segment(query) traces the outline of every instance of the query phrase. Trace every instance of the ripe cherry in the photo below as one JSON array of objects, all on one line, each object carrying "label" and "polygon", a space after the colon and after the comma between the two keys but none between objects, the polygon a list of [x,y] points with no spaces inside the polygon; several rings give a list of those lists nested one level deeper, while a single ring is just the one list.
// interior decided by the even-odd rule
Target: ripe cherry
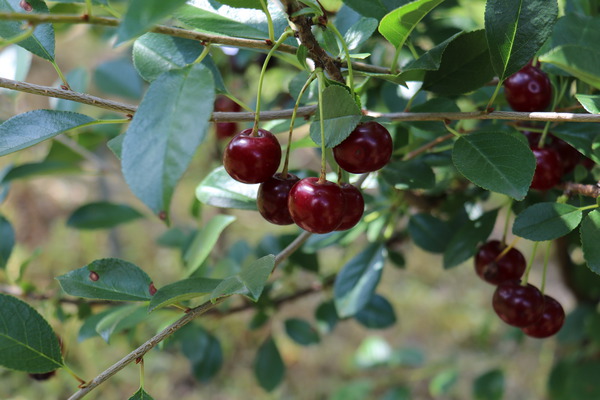
[{"label": "ripe cherry", "polygon": [[[241,107],[239,104],[227,97],[219,94],[215,100],[214,107],[214,111],[223,112],[241,112]],[[216,131],[216,135],[218,140],[223,140],[233,136],[238,132],[238,124],[235,122],[217,122],[215,125]]]},{"label": "ripe cherry", "polygon": [[297,176],[288,173],[285,178],[281,173],[277,173],[260,185],[257,196],[257,204],[260,214],[268,221],[277,225],[288,225],[294,223],[288,208],[288,199],[291,188],[300,180]]},{"label": "ripe cherry", "polygon": [[514,248],[512,248],[498,260],[496,260],[500,253],[507,247],[497,240],[492,240],[481,246],[475,256],[475,269],[479,277],[491,284],[498,285],[503,282],[509,280],[519,280],[523,274],[526,268],[526,261],[521,252]]},{"label": "ripe cherry", "polygon": [[531,185],[529,186],[533,189],[542,190],[542,191],[551,189],[559,183],[562,177],[563,169],[559,155],[553,148],[547,147],[542,148],[531,148],[536,159],[536,167]]},{"label": "ripe cherry", "polygon": [[550,147],[554,149],[559,156],[563,170],[563,174],[571,172],[575,167],[580,162],[582,158],[582,154],[572,146],[563,140],[557,137],[553,137]]},{"label": "ripe cherry", "polygon": [[504,91],[506,99],[513,110],[525,112],[542,111],[546,109],[550,104],[552,99],[552,87],[547,75],[540,69],[530,64],[528,64],[516,73],[507,78],[504,82]]},{"label": "ripe cherry", "polygon": [[333,153],[336,161],[340,167],[349,172],[354,173],[363,173],[376,171],[386,165],[390,160],[393,149],[393,143],[390,135],[386,128],[374,121],[368,121],[370,122],[360,123],[343,142],[333,148]]},{"label": "ripe cherry", "polygon": [[355,226],[360,220],[364,212],[364,200],[362,194],[358,188],[348,183],[343,183],[341,187],[344,198],[345,208],[345,212],[342,218],[342,222],[336,229],[337,231],[341,231],[349,229]]},{"label": "ripe cherry", "polygon": [[47,380],[51,378],[56,374],[56,370],[55,370],[44,373],[31,373],[27,374],[33,379],[39,381],[43,381]]},{"label": "ripe cherry", "polygon": [[339,226],[345,213],[345,207],[344,196],[341,188],[337,184],[327,181],[320,182],[319,178],[312,177],[302,179],[293,186],[290,192],[288,200],[288,208],[294,222],[303,229],[310,232],[321,234],[331,232]]},{"label": "ripe cherry", "polygon": [[225,168],[231,177],[236,180],[245,183],[260,183],[264,182],[274,175],[278,168],[281,160],[281,148],[277,139],[271,132],[262,129],[258,129],[257,136],[252,136],[252,129],[249,128],[234,136],[224,151],[223,162]]},{"label": "ripe cherry", "polygon": [[544,306],[542,316],[534,323],[523,328],[522,329],[525,334],[531,337],[538,338],[545,338],[554,335],[560,330],[564,323],[565,319],[565,314],[564,310],[559,302],[553,298],[547,295],[544,295]]},{"label": "ripe cherry", "polygon": [[540,291],[533,285],[522,286],[519,281],[506,281],[498,285],[494,293],[492,302],[494,310],[503,321],[510,325],[520,327],[525,327],[530,325],[537,321],[542,315],[544,304],[544,298]]}]

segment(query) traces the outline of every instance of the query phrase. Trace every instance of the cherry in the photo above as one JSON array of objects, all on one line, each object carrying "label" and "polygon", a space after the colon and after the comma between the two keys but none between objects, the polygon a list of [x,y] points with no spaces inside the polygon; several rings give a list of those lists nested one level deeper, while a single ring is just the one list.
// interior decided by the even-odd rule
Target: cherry
[{"label": "cherry", "polygon": [[266,181],[276,172],[281,160],[281,148],[277,139],[271,132],[262,129],[258,129],[257,136],[252,136],[252,128],[244,130],[232,138],[224,151],[223,162],[225,168],[231,177],[236,180],[245,183],[261,183]]},{"label": "cherry", "polygon": [[560,182],[563,172],[563,167],[558,153],[552,148],[547,147],[541,148],[534,147],[532,150],[536,160],[536,167],[530,188],[544,191],[552,188]]},{"label": "cherry", "polygon": [[220,95],[215,99],[214,106],[214,111],[225,112],[241,112],[241,106],[237,103],[226,96]]},{"label": "cherry", "polygon": [[317,177],[308,177],[300,180],[293,186],[289,194],[288,203],[288,208],[294,222],[303,229],[310,232],[319,234],[331,232],[339,226],[345,213],[344,195],[342,189],[337,184],[327,181],[321,182]]},{"label": "cherry", "polygon": [[233,136],[239,131],[237,122],[217,122],[215,125],[216,136],[218,140],[224,140]]},{"label": "cherry", "polygon": [[521,278],[526,268],[526,261],[521,252],[514,248],[512,248],[498,260],[496,259],[500,253],[507,247],[497,240],[492,240],[481,246],[475,256],[475,269],[480,278],[491,284],[498,285],[503,282],[509,280],[517,280]]},{"label": "cherry", "polygon": [[530,284],[523,286],[516,280],[512,281],[506,281],[498,285],[494,293],[492,302],[494,310],[503,321],[510,325],[520,327],[525,327],[530,325],[537,321],[542,315],[544,304],[544,298],[540,291],[534,286]]},{"label": "cherry", "polygon": [[260,214],[268,221],[277,225],[288,225],[294,223],[288,208],[288,199],[291,188],[300,180],[297,176],[288,173],[285,178],[281,173],[277,173],[266,181],[260,184],[257,196],[257,204]]},{"label": "cherry", "polygon": [[565,320],[565,314],[564,310],[559,302],[553,298],[547,295],[544,295],[544,306],[541,318],[532,324],[521,329],[527,335],[536,338],[545,338],[556,334],[561,328]]},{"label": "cherry", "polygon": [[575,167],[581,161],[582,157],[581,153],[572,146],[563,140],[557,137],[553,137],[550,147],[554,149],[558,153],[563,170],[564,174],[571,172]]},{"label": "cherry", "polygon": [[335,229],[338,231],[348,230],[356,225],[360,220],[364,212],[364,200],[362,194],[358,188],[348,183],[343,183],[341,187],[344,198],[345,210],[341,224]]},{"label": "cherry", "polygon": [[333,148],[334,157],[339,166],[345,170],[352,173],[363,173],[376,171],[386,165],[390,160],[393,149],[393,145],[391,137],[387,129],[377,122],[369,121],[358,125],[343,142]]},{"label": "cherry", "polygon": [[[215,100],[214,107],[214,111],[225,112],[241,112],[241,107],[239,104],[227,97],[219,94]],[[230,137],[234,136],[238,131],[238,124],[235,122],[218,122],[215,124],[216,130],[216,135],[218,140],[223,140]]]},{"label": "cherry", "polygon": [[56,374],[56,370],[55,370],[44,373],[31,373],[27,374],[33,379],[39,381],[43,381],[47,380],[51,378]]},{"label": "cherry", "polygon": [[552,99],[552,87],[547,75],[540,69],[530,64],[528,64],[516,73],[507,78],[504,83],[504,91],[506,99],[513,110],[525,112],[542,111],[546,109],[550,104]]}]

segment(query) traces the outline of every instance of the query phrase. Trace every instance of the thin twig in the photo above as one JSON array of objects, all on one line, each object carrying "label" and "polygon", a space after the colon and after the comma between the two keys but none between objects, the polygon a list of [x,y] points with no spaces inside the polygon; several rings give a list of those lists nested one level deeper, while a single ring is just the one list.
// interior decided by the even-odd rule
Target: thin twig
[{"label": "thin twig", "polygon": [[600,197],[600,187],[598,184],[594,185],[575,183],[571,182],[567,182],[559,186],[567,195],[577,194],[582,195],[589,197],[596,198]]}]

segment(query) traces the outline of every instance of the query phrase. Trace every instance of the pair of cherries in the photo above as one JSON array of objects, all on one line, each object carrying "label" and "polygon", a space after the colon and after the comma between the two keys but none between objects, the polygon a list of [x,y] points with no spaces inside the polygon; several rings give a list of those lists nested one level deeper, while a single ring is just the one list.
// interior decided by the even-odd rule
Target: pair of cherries
[{"label": "pair of cherries", "polygon": [[516,249],[512,248],[499,258],[505,247],[500,241],[492,240],[481,246],[475,256],[475,270],[480,277],[487,282],[497,286],[493,296],[492,305],[498,316],[507,324],[518,327],[527,335],[536,338],[544,338],[554,335],[561,329],[565,319],[565,313],[560,303],[550,296],[541,293],[539,289],[530,284],[521,285],[520,280],[526,268],[526,261],[521,252]]},{"label": "pair of cherries", "polygon": [[[271,132],[261,129],[256,130],[246,129],[234,137],[225,149],[223,160],[224,167],[232,178],[238,181],[251,184],[260,183],[257,199],[258,208],[262,216],[271,223],[282,225],[295,223],[303,229],[313,233],[327,233],[332,231],[349,229],[357,224],[364,212],[364,200],[359,189],[347,183],[339,185],[321,178],[312,177],[301,179],[290,173],[276,173],[281,160],[281,148],[279,142]],[[393,147],[390,134],[383,126],[373,121],[369,121],[358,125],[345,140],[333,149],[336,162],[345,170],[352,173],[372,172],[382,168],[390,159]]]}]

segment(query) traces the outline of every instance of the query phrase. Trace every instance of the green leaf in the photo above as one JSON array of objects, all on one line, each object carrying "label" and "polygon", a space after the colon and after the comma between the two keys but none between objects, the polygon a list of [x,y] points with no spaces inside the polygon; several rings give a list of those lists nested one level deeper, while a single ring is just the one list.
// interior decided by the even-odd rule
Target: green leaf
[{"label": "green leaf", "polygon": [[259,0],[218,0],[220,4],[221,3],[235,8],[250,8],[262,10],[261,1]]},{"label": "green leaf", "polygon": [[391,43],[397,48],[401,47],[417,24],[432,10],[445,0],[416,0],[405,5],[389,13],[382,18],[379,27],[379,32]]},{"label": "green leaf", "polygon": [[576,228],[582,220],[582,211],[572,205],[557,203],[537,203],[527,208],[517,215],[513,225],[512,232],[516,235],[534,241],[543,241],[556,239],[567,234]]},{"label": "green leaf", "polygon": [[[140,76],[145,80],[149,82],[153,81],[161,74],[169,70],[182,68],[193,63],[205,48],[198,41],[154,33],[146,33],[137,39],[133,45],[133,63]],[[202,60],[202,64],[208,67],[211,71],[215,80],[215,85],[218,91],[223,92],[227,92],[220,72],[209,55]]]},{"label": "green leaf", "polygon": [[[32,36],[19,42],[18,45],[24,48],[32,53],[52,62],[54,60],[55,38],[53,24],[39,24],[36,27]],[[0,37],[8,39],[23,33],[23,21],[14,21],[0,20]],[[21,0],[0,0],[0,12],[18,13],[23,11],[19,4]],[[32,7],[34,13],[48,14],[49,10],[46,4],[43,0],[27,0]]]},{"label": "green leaf", "polygon": [[333,331],[339,320],[335,306],[334,302],[330,300],[321,303],[315,311],[315,317],[320,332],[325,333],[329,333]]},{"label": "green leaf", "polygon": [[589,213],[584,220],[581,226],[580,231],[582,248],[587,265],[593,272],[600,275],[600,246],[597,245],[600,243],[600,213],[597,209]]},{"label": "green leaf", "polygon": [[143,388],[140,387],[138,391],[132,396],[127,400],[154,400],[149,394],[145,392]]},{"label": "green leaf", "polygon": [[363,0],[344,0],[344,3],[358,13],[366,17],[374,18],[380,20],[391,10],[383,4],[382,0],[373,0],[366,2]]},{"label": "green leaf", "polygon": [[450,43],[458,37],[464,34],[464,32],[459,32],[444,41],[423,54],[418,58],[410,62],[403,68],[403,72],[411,71],[416,70],[436,70],[440,67],[443,55],[446,49]]},{"label": "green leaf", "polygon": [[158,0],[130,0],[129,6],[117,31],[117,35],[116,46],[143,33],[153,25],[158,23],[167,17],[175,11],[181,6],[186,3],[186,0],[172,0],[168,1]]},{"label": "green leaf", "polygon": [[129,222],[144,216],[141,213],[127,205],[121,204],[116,204],[108,202],[95,202],[81,206],[73,212],[67,221],[67,226],[77,229],[102,229],[111,228],[120,224]]},{"label": "green leaf", "polygon": [[223,353],[221,345],[218,339],[200,327],[192,324],[188,329],[185,330],[181,345],[182,353],[190,360],[194,377],[200,382],[205,383],[215,376],[221,368],[223,364]]},{"label": "green leaf", "polygon": [[203,64],[195,64],[182,69],[167,71],[152,83],[135,114],[123,141],[122,156],[122,167],[124,176],[132,191],[152,210],[157,214],[164,212],[168,215],[168,209],[175,186],[187,168],[193,157],[197,148],[205,139],[214,102],[214,80],[209,70]]},{"label": "green leaf", "polygon": [[13,228],[11,224],[4,216],[0,215],[0,269],[5,269],[15,244],[15,233]]},{"label": "green leaf", "polygon": [[[362,116],[360,109],[346,88],[338,85],[331,85],[324,89],[322,96],[323,100],[323,109],[325,140],[327,148],[333,148],[347,138],[361,120]],[[310,136],[317,145],[321,144],[320,116],[318,111],[314,120],[310,127]]]},{"label": "green leaf", "polygon": [[444,252],[443,263],[445,270],[459,265],[463,262],[467,260],[475,254],[478,244],[487,240],[493,229],[498,215],[498,210],[493,210],[484,214],[475,221],[468,221],[462,225],[460,229],[453,235]]},{"label": "green leaf", "polygon": [[373,18],[365,18],[363,17],[354,24],[345,32],[344,36],[344,40],[349,50],[354,50],[359,48],[366,40],[370,38],[377,29],[378,25],[378,21]]},{"label": "green leaf", "polygon": [[380,280],[386,255],[385,247],[379,243],[370,243],[365,249],[346,264],[336,277],[334,285],[334,299],[337,312],[341,318],[351,317],[361,310],[369,303]]},{"label": "green leaf", "polygon": [[568,143],[575,148],[581,153],[595,162],[600,164],[600,154],[596,154],[595,150],[595,143],[598,139],[597,130],[597,123],[565,123],[553,128],[552,133]]},{"label": "green leaf", "polygon": [[4,176],[3,183],[6,183],[14,180],[46,175],[63,174],[71,173],[80,171],[80,168],[69,162],[51,161],[43,161],[43,162],[23,164],[21,165],[12,167]]},{"label": "green leaf", "polygon": [[306,321],[302,319],[294,318],[289,319],[285,320],[284,324],[286,332],[291,339],[297,343],[301,345],[306,346],[319,343],[320,339],[318,332]]},{"label": "green leaf", "polygon": [[362,309],[354,316],[357,321],[364,326],[371,329],[385,329],[395,324],[397,319],[393,308],[390,302],[382,296],[375,294],[363,309]]},{"label": "green leaf", "polygon": [[452,96],[474,91],[489,82],[494,77],[494,71],[492,67],[484,29],[466,33],[456,37],[445,49],[439,68],[435,71],[426,71],[422,88],[441,95]]},{"label": "green leaf", "polygon": [[499,369],[494,369],[480,375],[473,381],[473,396],[475,400],[501,400],[504,395],[505,380],[503,371]]},{"label": "green leaf", "polygon": [[35,110],[14,116],[0,125],[0,156],[8,154],[29,147],[58,135],[64,132],[85,124],[92,122],[92,118],[85,115],[66,111],[42,110]]},{"label": "green leaf", "polygon": [[382,178],[388,183],[396,188],[401,190],[408,189],[432,189],[435,185],[435,175],[432,169],[422,159],[415,159],[407,161],[398,161],[387,164],[380,172]]},{"label": "green leaf", "polygon": [[527,193],[532,180],[536,165],[535,157],[529,148],[525,143],[508,133],[502,132],[483,132],[461,136],[455,143],[452,156],[455,165],[459,172],[476,185],[488,190],[504,194],[518,200],[522,200]]},{"label": "green leaf", "polygon": [[427,213],[419,213],[411,216],[409,222],[408,231],[414,243],[426,251],[434,253],[443,253],[454,233],[452,228],[447,222],[437,218]]},{"label": "green leaf", "polygon": [[101,321],[107,316],[113,312],[115,308],[120,308],[126,306],[118,306],[109,308],[99,313],[89,316],[84,322],[80,328],[78,333],[77,340],[80,342],[99,335],[96,329],[97,325]]},{"label": "green leaf", "polygon": [[459,375],[458,371],[455,367],[451,367],[436,374],[432,379],[429,384],[429,390],[431,394],[434,398],[438,398],[449,394],[450,391],[458,381]]},{"label": "green leaf", "polygon": [[172,283],[163,287],[159,288],[152,298],[148,306],[148,312],[176,303],[188,300],[208,294],[214,291],[222,281],[218,279],[200,278],[190,278]]},{"label": "green leaf", "polygon": [[600,114],[600,95],[594,95],[576,94],[575,97],[579,102],[585,109],[587,111],[592,114]]},{"label": "green leaf", "polygon": [[485,14],[485,30],[491,58],[492,64],[497,75],[502,80],[515,73],[531,60],[544,43],[550,37],[558,12],[558,5],[556,0],[487,0]]},{"label": "green leaf", "polygon": [[596,67],[600,62],[600,51],[595,47],[590,47],[572,44],[560,46],[553,49],[549,52],[539,57],[539,61],[552,64],[567,72],[576,78],[600,90],[600,73]]},{"label": "green leaf", "polygon": [[259,184],[252,185],[239,182],[231,178],[222,165],[214,170],[200,183],[196,189],[196,198],[201,202],[205,204],[217,207],[250,210],[257,210],[256,200]]},{"label": "green leaf", "polygon": [[64,366],[58,338],[46,320],[34,309],[26,303],[12,296],[0,294],[0,364],[6,368],[33,373],[46,373]]},{"label": "green leaf", "polygon": [[187,275],[190,276],[199,268],[206,259],[216,244],[223,230],[228,226],[236,219],[234,216],[224,215],[216,215],[203,227],[197,231],[190,245],[187,249],[184,255],[184,259],[186,263],[186,267]]},{"label": "green leaf", "polygon": [[257,353],[254,365],[254,373],[261,387],[270,392],[278,386],[284,378],[285,370],[285,365],[277,348],[276,344],[270,335],[261,346]]},{"label": "green leaf", "polygon": [[137,304],[130,304],[122,307],[113,308],[111,313],[109,313],[100,320],[95,327],[98,334],[108,343],[113,335],[134,327],[149,317],[145,306]]},{"label": "green leaf", "polygon": [[112,60],[102,63],[95,69],[93,78],[96,86],[102,92],[136,100],[142,96],[144,87],[143,82],[129,59],[119,58],[121,59]]},{"label": "green leaf", "polygon": [[241,294],[256,302],[259,298],[270,275],[274,267],[275,261],[275,256],[269,255],[257,260],[251,264],[244,267],[240,273],[225,279],[213,290],[210,296],[211,300],[214,301],[222,297],[229,296],[235,294]]},{"label": "green leaf", "polygon": [[152,299],[149,289],[152,282],[149,276],[141,269],[135,265],[123,260],[111,258],[97,260],[83,267],[56,278],[65,292],[70,295],[87,298],[121,301],[144,301]]}]

